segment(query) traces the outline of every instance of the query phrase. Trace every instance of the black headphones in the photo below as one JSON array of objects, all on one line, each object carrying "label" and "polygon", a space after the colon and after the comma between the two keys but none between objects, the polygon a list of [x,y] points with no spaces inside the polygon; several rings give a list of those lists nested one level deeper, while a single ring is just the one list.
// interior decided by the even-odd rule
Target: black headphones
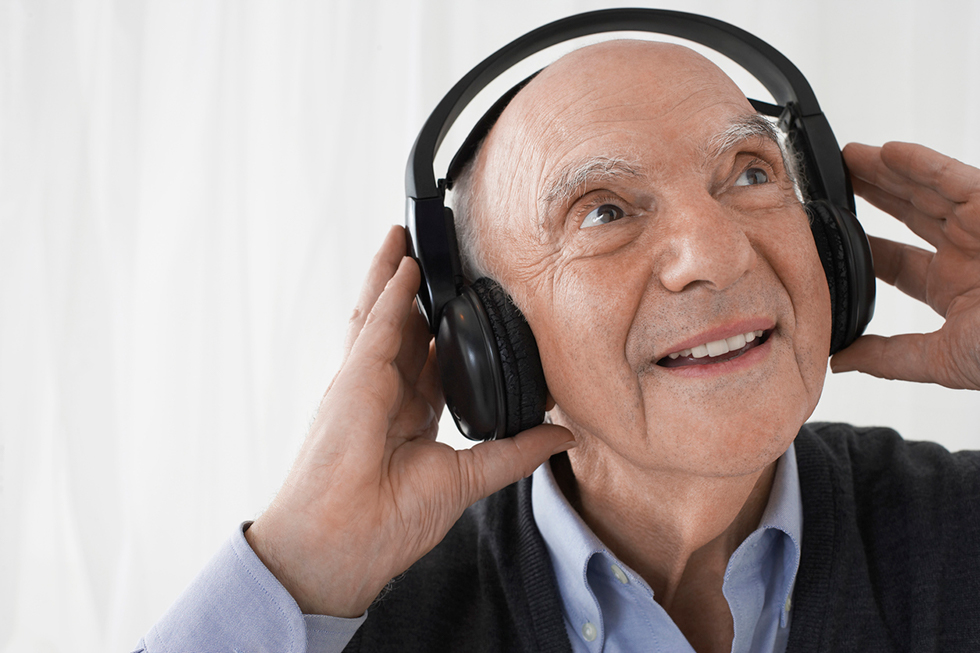
[{"label": "black headphones", "polygon": [[[452,212],[444,204],[447,179],[436,182],[433,169],[435,153],[456,117],[481,89],[518,62],[547,47],[585,35],[613,31],[645,31],[680,37],[712,48],[747,69],[772,95],[777,105],[750,100],[758,112],[777,118],[794,149],[802,155],[802,177],[811,227],[829,285],[833,318],[830,355],[844,348],[862,334],[874,311],[875,279],[869,243],[856,217],[853,193],[837,141],[806,79],[788,59],[764,42],[735,26],[707,17],[674,11],[643,9],[613,9],[580,14],[545,25],[508,44],[477,65],[450,90],[427,119],[410,153],[406,174],[408,248],[423,272],[417,303],[436,337],[437,356],[447,405],[463,435],[473,440],[486,440],[510,436],[543,422],[547,390],[536,343],[525,318],[497,283],[485,277],[469,285],[462,272]],[[449,171],[460,170],[524,81],[499,100],[476,126],[453,161]]]}]

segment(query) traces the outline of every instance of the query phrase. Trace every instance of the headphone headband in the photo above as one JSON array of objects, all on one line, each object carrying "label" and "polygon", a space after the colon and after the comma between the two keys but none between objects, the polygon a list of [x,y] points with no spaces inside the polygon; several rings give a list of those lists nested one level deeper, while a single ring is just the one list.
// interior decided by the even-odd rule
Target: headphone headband
[{"label": "headphone headband", "polygon": [[555,21],[532,31],[499,49],[476,66],[453,86],[428,117],[413,146],[406,171],[406,195],[418,199],[440,197],[432,165],[436,151],[459,114],[482,89],[508,69],[530,56],[553,45],[587,35],[616,31],[643,31],[680,37],[711,48],[735,61],[760,81],[780,105],[796,104],[800,118],[823,115],[813,92],[802,73],[784,56],[762,40],[737,27],[709,17],[677,11],[646,9],[610,9],[584,13]]},{"label": "headphone headband", "polygon": [[810,86],[798,68],[770,45],[742,29],[712,18],[683,12],[636,8],[593,11],[558,20],[532,31],[501,48],[481,62],[455,84],[428,117],[410,152],[405,179],[410,253],[420,261],[423,280],[419,295],[420,307],[435,332],[442,306],[457,293],[463,282],[451,213],[443,205],[444,188],[437,184],[434,169],[435,153],[460,113],[483,88],[517,63],[546,48],[581,36],[616,31],[641,31],[677,36],[708,47],[730,58],[759,80],[772,95],[782,112],[780,122],[797,151],[803,154],[804,181],[806,197],[827,200],[836,205],[854,208],[853,192],[841,160],[839,146]]}]

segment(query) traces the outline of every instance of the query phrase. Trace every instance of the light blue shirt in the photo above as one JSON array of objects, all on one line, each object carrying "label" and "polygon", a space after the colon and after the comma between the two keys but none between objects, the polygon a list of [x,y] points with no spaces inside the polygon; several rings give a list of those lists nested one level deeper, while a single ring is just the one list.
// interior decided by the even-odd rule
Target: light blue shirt
[{"label": "light blue shirt", "polygon": [[[568,502],[555,483],[549,463],[533,472],[532,505],[534,516],[550,554],[563,604],[566,628],[574,653],[642,651],[676,653],[695,651],[656,599],[649,585],[602,544]],[[778,462],[769,499],[758,528],[746,538],[729,559],[722,590],[730,606],[734,623],[733,653],[784,653],[788,641],[792,592],[799,564],[803,514],[794,446],[790,447]]]},{"label": "light blue shirt", "polygon": [[[135,652],[172,653],[219,651],[339,653],[367,617],[349,619],[303,614],[294,600],[250,548],[240,528],[140,642]],[[560,493],[547,463],[535,471],[532,487],[532,509],[554,564],[573,652],[655,651],[693,651],[677,627],[655,601],[648,585],[606,550]],[[723,588],[735,618],[734,652],[784,652],[788,635],[790,598],[799,560],[799,545],[802,519],[795,455],[793,447],[779,461],[770,499],[759,528],[749,536],[731,557]]]},{"label": "light blue shirt", "polygon": [[245,523],[239,528],[165,614],[140,641],[133,653],[208,653],[227,652],[269,653],[340,652],[366,618],[347,619],[318,615],[304,615],[292,597],[252,550],[244,536]]}]

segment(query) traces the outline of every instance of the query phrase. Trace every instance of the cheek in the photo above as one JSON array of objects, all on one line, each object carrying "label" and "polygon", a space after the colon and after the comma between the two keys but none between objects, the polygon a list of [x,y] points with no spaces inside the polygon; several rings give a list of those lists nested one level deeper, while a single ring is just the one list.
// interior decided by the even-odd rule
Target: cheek
[{"label": "cheek", "polygon": [[788,271],[782,275],[787,288],[795,317],[793,342],[800,374],[810,397],[808,417],[821,393],[825,378],[832,331],[832,316],[828,283],[815,245],[807,227],[803,238],[804,246],[788,255],[789,265]]},{"label": "cheek", "polygon": [[529,303],[528,318],[537,339],[550,392],[558,405],[582,428],[594,432],[615,421],[617,430],[636,423],[638,415],[636,399],[639,395],[638,383],[625,358],[625,340],[639,300],[629,290],[633,285],[622,271],[601,267],[559,266],[548,288]]}]

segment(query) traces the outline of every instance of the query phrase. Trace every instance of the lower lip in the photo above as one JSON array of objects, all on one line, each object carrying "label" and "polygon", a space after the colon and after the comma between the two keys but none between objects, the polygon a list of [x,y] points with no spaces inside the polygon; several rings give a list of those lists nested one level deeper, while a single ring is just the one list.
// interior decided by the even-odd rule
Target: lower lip
[{"label": "lower lip", "polygon": [[738,357],[714,363],[688,365],[676,367],[670,367],[656,366],[666,372],[688,378],[701,378],[733,373],[747,369],[759,363],[769,355],[774,334],[773,332],[762,344],[750,349]]}]

